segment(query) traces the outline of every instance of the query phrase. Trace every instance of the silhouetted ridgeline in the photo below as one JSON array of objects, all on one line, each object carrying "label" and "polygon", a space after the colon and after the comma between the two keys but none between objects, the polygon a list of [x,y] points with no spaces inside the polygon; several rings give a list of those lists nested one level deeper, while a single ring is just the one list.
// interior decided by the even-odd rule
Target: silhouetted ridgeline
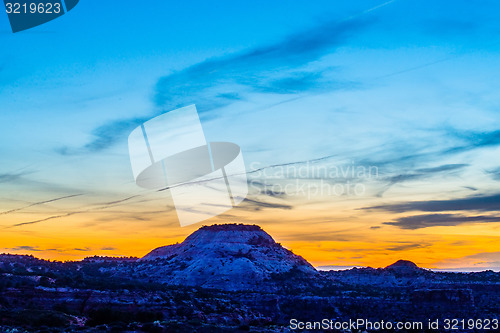
[{"label": "silhouetted ridgeline", "polygon": [[230,224],[202,227],[179,244],[157,248],[143,258],[103,257],[94,256],[75,262],[62,262],[42,260],[32,256],[0,254],[0,304],[1,332],[13,328],[31,331],[43,331],[47,326],[53,331],[83,331],[92,332],[100,330],[162,332],[230,332],[250,330],[265,332],[288,332],[289,319],[296,318],[305,321],[320,320],[324,318],[343,320],[362,318],[374,320],[417,321],[440,318],[496,318],[500,312],[500,273],[489,271],[474,273],[437,273],[417,267],[414,263],[402,260],[382,269],[362,268],[341,271],[317,271],[303,258],[284,248],[258,226]]},{"label": "silhouetted ridgeline", "polygon": [[110,262],[135,262],[140,258],[136,257],[122,257],[102,256],[98,256],[96,255],[91,257],[87,257],[82,260],[82,262],[87,263]]}]

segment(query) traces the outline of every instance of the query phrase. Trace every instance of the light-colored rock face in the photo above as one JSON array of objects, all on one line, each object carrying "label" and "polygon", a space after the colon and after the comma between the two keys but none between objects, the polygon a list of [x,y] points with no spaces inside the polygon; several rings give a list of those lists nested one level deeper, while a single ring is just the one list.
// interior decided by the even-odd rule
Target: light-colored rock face
[{"label": "light-colored rock face", "polygon": [[[145,263],[155,260],[166,261],[161,269],[147,273],[154,279],[161,278],[160,274],[165,274],[165,283],[178,284],[238,290],[243,289],[251,289],[255,284],[269,279],[275,274],[294,272],[316,274],[316,270],[305,260],[275,242],[270,235],[257,226],[230,224],[232,225],[218,225],[201,228],[192,234],[182,243],[158,248],[152,251],[140,260]],[[169,269],[168,273],[163,269]]]},{"label": "light-colored rock face", "polygon": [[217,228],[218,226],[214,228],[207,227],[200,229],[187,237],[183,244],[205,245],[214,244],[254,244],[257,239],[270,244],[275,244],[275,242],[270,235],[265,232],[259,227],[253,228],[248,228],[254,226],[236,225],[230,225],[226,229],[222,228]]}]

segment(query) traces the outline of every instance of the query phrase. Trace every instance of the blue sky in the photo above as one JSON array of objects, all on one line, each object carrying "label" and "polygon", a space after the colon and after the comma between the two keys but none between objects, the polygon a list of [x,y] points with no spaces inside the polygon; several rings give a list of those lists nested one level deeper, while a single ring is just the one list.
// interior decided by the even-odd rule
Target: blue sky
[{"label": "blue sky", "polygon": [[[436,245],[435,253],[446,246],[444,239],[469,236],[471,244],[457,248],[457,256],[478,258],[483,241],[488,265],[498,267],[499,255],[491,261],[491,245],[498,239],[500,162],[499,47],[498,3],[492,1],[464,2],[442,1],[291,1],[194,1],[190,2],[150,1],[141,4],[131,1],[83,1],[65,16],[33,29],[12,35],[6,15],[0,15],[0,155],[0,207],[5,213],[0,223],[9,228],[11,248],[24,245],[15,232],[39,237],[43,231],[22,223],[41,220],[61,223],[46,227],[55,232],[54,244],[64,250],[65,224],[76,230],[112,230],[112,217],[143,221],[140,228],[161,229],[160,237],[171,239],[187,234],[173,223],[159,223],[161,207],[168,206],[168,199],[135,187],[128,160],[127,136],[138,124],[169,110],[196,103],[208,140],[237,142],[242,148],[247,168],[313,160],[323,167],[341,166],[378,167],[378,179],[361,179],[366,189],[362,196],[310,197],[268,195],[270,182],[284,184],[291,179],[262,179],[252,174],[249,178],[267,185],[250,195],[249,208],[236,217],[266,225],[286,241],[312,254],[304,242],[322,241],[303,231],[310,224],[294,217],[303,216],[328,226],[322,232],[336,235],[349,224],[353,235],[365,230],[367,243],[376,239],[383,243],[396,235],[418,250]],[[415,253],[426,264],[442,266],[443,255]],[[413,240],[424,235],[413,231],[432,230],[431,245]],[[331,257],[322,263],[364,264],[348,258]],[[473,200],[467,209],[450,208],[448,201]],[[113,211],[105,204],[138,195]],[[294,227],[285,231],[274,219],[290,220]],[[389,230],[373,238],[367,234],[375,230]],[[134,253],[146,252],[147,245],[139,244]],[[38,205],[29,205],[68,196],[72,197]],[[430,212],[422,202],[440,207]],[[258,203],[278,205],[276,211]]]}]

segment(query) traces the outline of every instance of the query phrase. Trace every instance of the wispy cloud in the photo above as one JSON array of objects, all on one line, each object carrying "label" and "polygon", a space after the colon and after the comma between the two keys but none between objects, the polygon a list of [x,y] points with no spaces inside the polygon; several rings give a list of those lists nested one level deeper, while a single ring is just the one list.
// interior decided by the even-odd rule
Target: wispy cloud
[{"label": "wispy cloud", "polygon": [[9,250],[16,251],[43,251],[36,246],[28,246],[24,245],[26,246],[19,246],[12,248],[8,248]]},{"label": "wispy cloud", "polygon": [[228,100],[225,96],[239,96],[239,91],[260,91],[268,93],[294,93],[307,91],[318,86],[322,81],[321,73],[298,68],[318,59],[338,47],[345,44],[354,33],[366,28],[370,24],[365,20],[353,19],[348,21],[338,22],[329,22],[290,36],[272,45],[260,47],[237,54],[221,58],[208,60],[162,78],[157,82],[155,102],[158,106],[168,109],[178,107],[186,103],[186,97],[191,101],[200,105],[210,106],[206,108],[200,107],[201,113],[217,106],[227,105],[233,98]]},{"label": "wispy cloud", "polygon": [[17,181],[21,180],[24,175],[28,174],[28,172],[21,172],[17,173],[1,173],[0,176],[0,183],[4,183]]},{"label": "wispy cloud", "polygon": [[73,194],[75,195],[70,195],[56,198],[43,201],[36,202],[25,206],[14,209],[8,211],[0,212],[0,215],[3,215],[15,212],[26,209],[31,207],[53,202],[61,200],[76,197],[84,195],[82,194]]},{"label": "wispy cloud", "polygon": [[[447,172],[458,172],[469,166],[468,164],[446,164],[435,167],[418,167],[421,165],[427,165],[441,159],[457,156],[459,154],[479,149],[495,147],[500,145],[500,130],[486,131],[481,131],[461,130],[454,128],[447,127],[438,134],[434,131],[431,132],[432,136],[425,136],[419,139],[419,145],[412,141],[406,141],[388,142],[383,148],[371,154],[366,154],[364,159],[359,162],[368,165],[377,166],[381,168],[394,170],[393,174],[387,179],[388,183],[414,180],[438,173]],[[442,140],[442,144],[436,146],[436,140]],[[401,172],[401,170],[408,170],[408,172]]]},{"label": "wispy cloud", "polygon": [[[36,220],[18,223],[5,227],[6,228],[10,228],[36,224],[51,220],[67,217],[74,215],[97,211],[123,205],[135,199],[135,203],[144,202],[149,201],[142,199],[149,194],[143,195],[133,195],[122,199],[98,204],[92,207],[59,214]],[[236,208],[242,209],[254,210],[259,210],[263,208],[269,208],[292,209],[292,205],[270,203],[262,201],[254,200],[248,198]],[[280,166],[298,165],[310,162],[326,161],[334,156],[330,155],[307,161],[298,161],[280,164],[266,166],[246,172],[246,174],[254,174],[269,168],[274,168]],[[214,177],[214,178],[201,181],[196,181],[183,183],[159,189],[155,192],[160,192],[165,191],[171,188],[182,186],[189,186],[193,184],[203,183],[211,180],[220,179],[222,177]],[[143,220],[149,220],[149,218],[143,216],[145,215],[158,214],[163,212],[157,211],[152,212],[148,212],[128,214],[128,219]],[[172,207],[165,207],[165,212],[172,210]],[[100,219],[104,221],[108,219]],[[62,199],[63,197],[55,199]]]},{"label": "wispy cloud", "polygon": [[438,266],[450,267],[454,268],[468,266],[471,268],[481,267],[485,269],[491,268],[496,270],[500,270],[500,252],[481,252],[483,253],[478,253],[459,258],[447,259],[437,263]]},{"label": "wispy cloud", "polygon": [[[156,111],[142,117],[120,119],[106,123],[93,130],[94,139],[83,147],[85,151],[93,152],[104,150],[122,139],[138,125],[159,114],[189,104],[196,104],[202,117],[214,117],[213,113],[207,112],[228,105],[242,99],[251,92],[271,94],[296,94],[314,90],[347,89],[356,85],[352,82],[340,82],[324,76],[329,70],[306,68],[308,64],[317,60],[348,42],[352,36],[370,26],[372,22],[358,17],[371,11],[369,10],[341,21],[331,21],[289,36],[271,45],[259,47],[235,54],[218,58],[209,59],[163,77],[156,83],[154,102],[156,106]],[[60,154],[71,154],[72,150],[65,147],[58,150]]]},{"label": "wispy cloud", "polygon": [[389,247],[386,249],[389,251],[403,251],[415,249],[422,248],[430,246],[430,244],[414,243],[408,243],[410,244],[406,244]]},{"label": "wispy cloud", "polygon": [[286,204],[273,203],[255,200],[247,198],[241,203],[241,204],[235,207],[235,209],[247,210],[258,211],[264,208],[284,209],[288,210],[293,208],[293,206]]},{"label": "wispy cloud", "polygon": [[47,192],[56,193],[68,193],[81,192],[81,189],[71,187],[65,184],[60,184],[56,182],[50,182],[37,180],[31,177],[26,177],[37,172],[38,171],[32,170],[28,170],[28,167],[23,167],[25,168],[20,169],[21,171],[8,172],[0,173],[0,183],[10,183],[14,185],[31,187],[35,187],[40,190],[44,190]]},{"label": "wispy cloud", "polygon": [[467,164],[446,164],[441,166],[426,168],[422,168],[414,170],[405,174],[400,174],[394,175],[387,177],[382,180],[387,182],[385,186],[381,189],[377,195],[381,196],[388,190],[395,185],[407,182],[417,181],[433,177],[439,174],[445,173],[449,173],[463,169],[469,165]]},{"label": "wispy cloud", "polygon": [[500,168],[496,168],[496,169],[488,171],[487,170],[488,175],[489,173],[493,179],[496,180],[500,181]]},{"label": "wispy cloud", "polygon": [[[95,152],[100,151],[109,147],[121,139],[125,138],[134,128],[151,118],[151,116],[146,116],[144,117],[137,117],[111,121],[96,128],[91,133],[94,137],[94,139],[83,147],[84,151]],[[59,152],[64,155],[71,154],[72,151],[66,147],[62,147]]]},{"label": "wispy cloud", "polygon": [[481,211],[485,212],[496,211],[500,211],[500,194],[492,194],[494,195],[482,196],[474,196],[463,198],[444,200],[416,201],[403,203],[390,204],[361,208],[365,210],[382,210],[397,213],[401,213],[411,211],[436,212],[447,211]]},{"label": "wispy cloud", "polygon": [[422,215],[402,217],[392,222],[386,222],[383,224],[392,225],[404,229],[408,229],[412,230],[438,226],[453,226],[470,223],[477,223],[500,222],[500,216],[487,216],[483,215],[475,216],[467,216],[459,214],[426,214]]},{"label": "wispy cloud", "polygon": [[10,228],[23,226],[36,224],[47,221],[67,217],[74,215],[86,213],[94,211],[104,210],[113,207],[117,206],[122,205],[131,200],[139,197],[141,197],[137,195],[133,195],[135,196],[130,196],[126,198],[119,200],[98,204],[91,208],[87,208],[68,212],[62,214],[54,215],[48,217],[26,222],[17,223],[10,226],[4,228]]},{"label": "wispy cloud", "polygon": [[444,172],[447,172],[461,169],[468,166],[468,164],[444,164],[446,165],[436,166],[438,167],[425,168],[417,169],[416,172],[422,174],[432,174]]},{"label": "wispy cloud", "polygon": [[69,216],[81,213],[82,212],[71,212],[63,214],[57,215],[56,215],[41,219],[25,222],[17,223],[11,226],[5,228],[7,228],[18,227],[28,225],[36,224],[47,221],[51,220],[65,217],[69,217]]},{"label": "wispy cloud", "polygon": [[90,248],[86,247],[84,248],[73,248],[72,250],[76,251],[87,252],[93,250]]},{"label": "wispy cloud", "polygon": [[462,144],[452,148],[444,153],[458,153],[467,151],[478,148],[491,147],[500,145],[500,130],[488,131],[462,131],[454,130],[449,134],[460,140]]},{"label": "wispy cloud", "polygon": [[[359,240],[361,235],[350,232],[340,232],[335,230],[333,231],[302,231],[299,233],[293,233],[288,235],[284,235],[280,237],[282,240],[291,241],[289,242],[298,241],[302,241],[306,240],[309,242],[319,242],[323,241],[334,242],[351,242],[354,240]],[[337,252],[341,252],[341,249],[333,249],[328,251]]]}]

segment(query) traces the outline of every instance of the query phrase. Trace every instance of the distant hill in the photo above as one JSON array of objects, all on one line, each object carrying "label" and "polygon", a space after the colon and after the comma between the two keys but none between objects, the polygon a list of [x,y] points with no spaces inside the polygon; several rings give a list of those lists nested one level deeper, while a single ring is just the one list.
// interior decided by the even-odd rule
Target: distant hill
[{"label": "distant hill", "polygon": [[385,270],[392,271],[399,273],[406,274],[417,274],[426,271],[425,269],[419,267],[414,263],[410,261],[406,260],[398,260],[398,261],[386,267]]},{"label": "distant hill", "polygon": [[419,267],[414,263],[410,261],[404,260],[398,260],[398,261],[386,267],[386,269],[418,269]]},{"label": "distant hill", "polygon": [[[274,239],[257,225],[229,224],[220,225],[204,226],[189,236],[181,243],[162,247],[155,249],[140,259],[145,272],[151,279],[172,284],[187,285],[234,290],[252,289],[260,283],[283,274],[293,274],[311,277],[317,274],[315,268],[304,259],[274,241]],[[154,261],[158,262],[154,266],[150,264]]]}]

